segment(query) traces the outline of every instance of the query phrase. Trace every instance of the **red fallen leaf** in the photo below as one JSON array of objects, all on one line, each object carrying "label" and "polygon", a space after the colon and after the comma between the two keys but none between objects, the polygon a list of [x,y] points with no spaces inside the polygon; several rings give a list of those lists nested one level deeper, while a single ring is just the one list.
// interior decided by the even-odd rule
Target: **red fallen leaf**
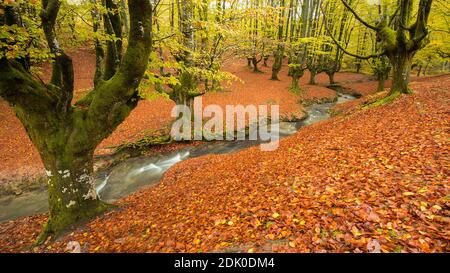
[{"label": "red fallen leaf", "polygon": [[367,221],[379,222],[380,220],[379,216],[378,215],[378,214],[373,211],[372,211],[368,214],[367,219]]}]

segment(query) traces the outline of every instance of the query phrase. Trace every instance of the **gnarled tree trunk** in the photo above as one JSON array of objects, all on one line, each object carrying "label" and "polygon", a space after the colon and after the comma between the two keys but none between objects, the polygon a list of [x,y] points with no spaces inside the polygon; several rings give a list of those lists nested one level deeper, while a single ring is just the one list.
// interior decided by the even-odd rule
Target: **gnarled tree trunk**
[{"label": "gnarled tree trunk", "polygon": [[[116,127],[123,121],[137,104],[137,88],[146,68],[151,49],[151,23],[152,7],[148,0],[138,0],[128,1],[130,16],[130,31],[127,51],[117,66],[115,60],[123,54],[116,50],[122,46],[112,45],[108,46],[107,60],[104,69],[109,71],[108,80],[99,80],[91,91],[75,105],[71,104],[73,93],[73,68],[71,58],[60,48],[56,37],[54,25],[59,11],[61,0],[43,0],[42,24],[49,48],[55,55],[51,83],[46,84],[33,77],[23,59],[8,59],[4,57],[0,59],[0,96],[8,102],[25,128],[31,140],[39,152],[47,172],[50,215],[45,227],[37,241],[42,243],[49,234],[57,234],[79,221],[100,213],[109,207],[98,198],[95,188],[93,176],[93,153],[98,144],[113,132]],[[6,24],[22,26],[18,6],[13,4],[6,9]],[[107,32],[115,31],[106,25]],[[105,75],[102,70],[98,75]]]}]

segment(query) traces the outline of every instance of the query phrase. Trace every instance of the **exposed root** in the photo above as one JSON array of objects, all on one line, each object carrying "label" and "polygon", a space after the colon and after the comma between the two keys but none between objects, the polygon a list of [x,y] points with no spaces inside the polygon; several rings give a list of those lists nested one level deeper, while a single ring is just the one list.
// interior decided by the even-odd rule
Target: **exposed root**
[{"label": "exposed root", "polygon": [[[394,101],[403,94],[405,94],[400,91],[391,91],[384,97],[375,101],[370,101],[366,102],[363,106],[362,109],[366,109],[374,107],[376,107],[392,103]],[[407,94],[411,94],[412,92],[408,90]]]},{"label": "exposed root", "polygon": [[46,242],[49,236],[54,236],[53,239],[57,238],[67,230],[76,226],[84,223],[92,218],[117,207],[116,205],[106,203],[98,199],[98,201],[88,209],[87,208],[83,209],[81,213],[76,213],[72,214],[66,213],[60,215],[56,218],[50,217],[44,225],[42,230],[35,241],[34,246],[38,246]]}]

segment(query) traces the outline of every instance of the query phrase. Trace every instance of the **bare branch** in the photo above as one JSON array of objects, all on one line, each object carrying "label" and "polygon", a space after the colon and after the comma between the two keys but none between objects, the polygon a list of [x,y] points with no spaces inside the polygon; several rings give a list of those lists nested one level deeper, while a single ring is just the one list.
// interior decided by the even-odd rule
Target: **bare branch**
[{"label": "bare branch", "polygon": [[364,56],[349,52],[348,50],[341,45],[340,44],[336,39],[329,28],[328,24],[325,22],[327,22],[326,15],[322,7],[322,5],[320,8],[324,17],[323,16],[324,24],[325,28],[328,34],[336,45],[338,46],[338,48],[348,55],[353,57],[365,60],[382,56],[383,55],[385,55],[385,52],[382,52],[365,56]]},{"label": "bare branch", "polygon": [[388,25],[391,25],[393,21],[397,15],[399,11],[400,7],[401,6],[397,6],[396,10],[394,12],[390,17],[389,20]]},{"label": "bare branch", "polygon": [[378,30],[378,28],[377,27],[370,24],[363,20],[356,12],[346,1],[347,0],[341,0],[341,1],[348,10],[354,15],[356,19],[362,23],[363,25],[373,30]]}]

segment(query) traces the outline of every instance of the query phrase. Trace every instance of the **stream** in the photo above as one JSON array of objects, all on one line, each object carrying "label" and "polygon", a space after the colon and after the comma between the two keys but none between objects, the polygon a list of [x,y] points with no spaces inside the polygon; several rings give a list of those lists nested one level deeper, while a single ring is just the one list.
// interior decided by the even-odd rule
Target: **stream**
[{"label": "stream", "polygon": [[[223,154],[236,152],[255,145],[262,143],[261,141],[240,140],[242,141],[219,141],[206,143],[199,146],[183,148],[175,152],[165,153],[149,157],[142,157],[130,158],[107,170],[96,174],[96,189],[101,199],[108,202],[112,202],[129,195],[144,187],[158,183],[162,178],[165,172],[176,163],[187,159],[209,154]],[[36,190],[38,191],[26,192],[18,196],[9,196],[0,198],[0,222],[11,220],[21,217],[46,212],[48,211],[47,194],[47,190]],[[328,110],[334,105],[355,99],[355,97],[344,94],[339,94],[337,102],[333,103],[314,104],[304,108],[309,115],[305,120],[298,122],[280,122],[279,127],[279,132],[280,138],[294,134],[302,127],[321,121],[330,117]]]}]

